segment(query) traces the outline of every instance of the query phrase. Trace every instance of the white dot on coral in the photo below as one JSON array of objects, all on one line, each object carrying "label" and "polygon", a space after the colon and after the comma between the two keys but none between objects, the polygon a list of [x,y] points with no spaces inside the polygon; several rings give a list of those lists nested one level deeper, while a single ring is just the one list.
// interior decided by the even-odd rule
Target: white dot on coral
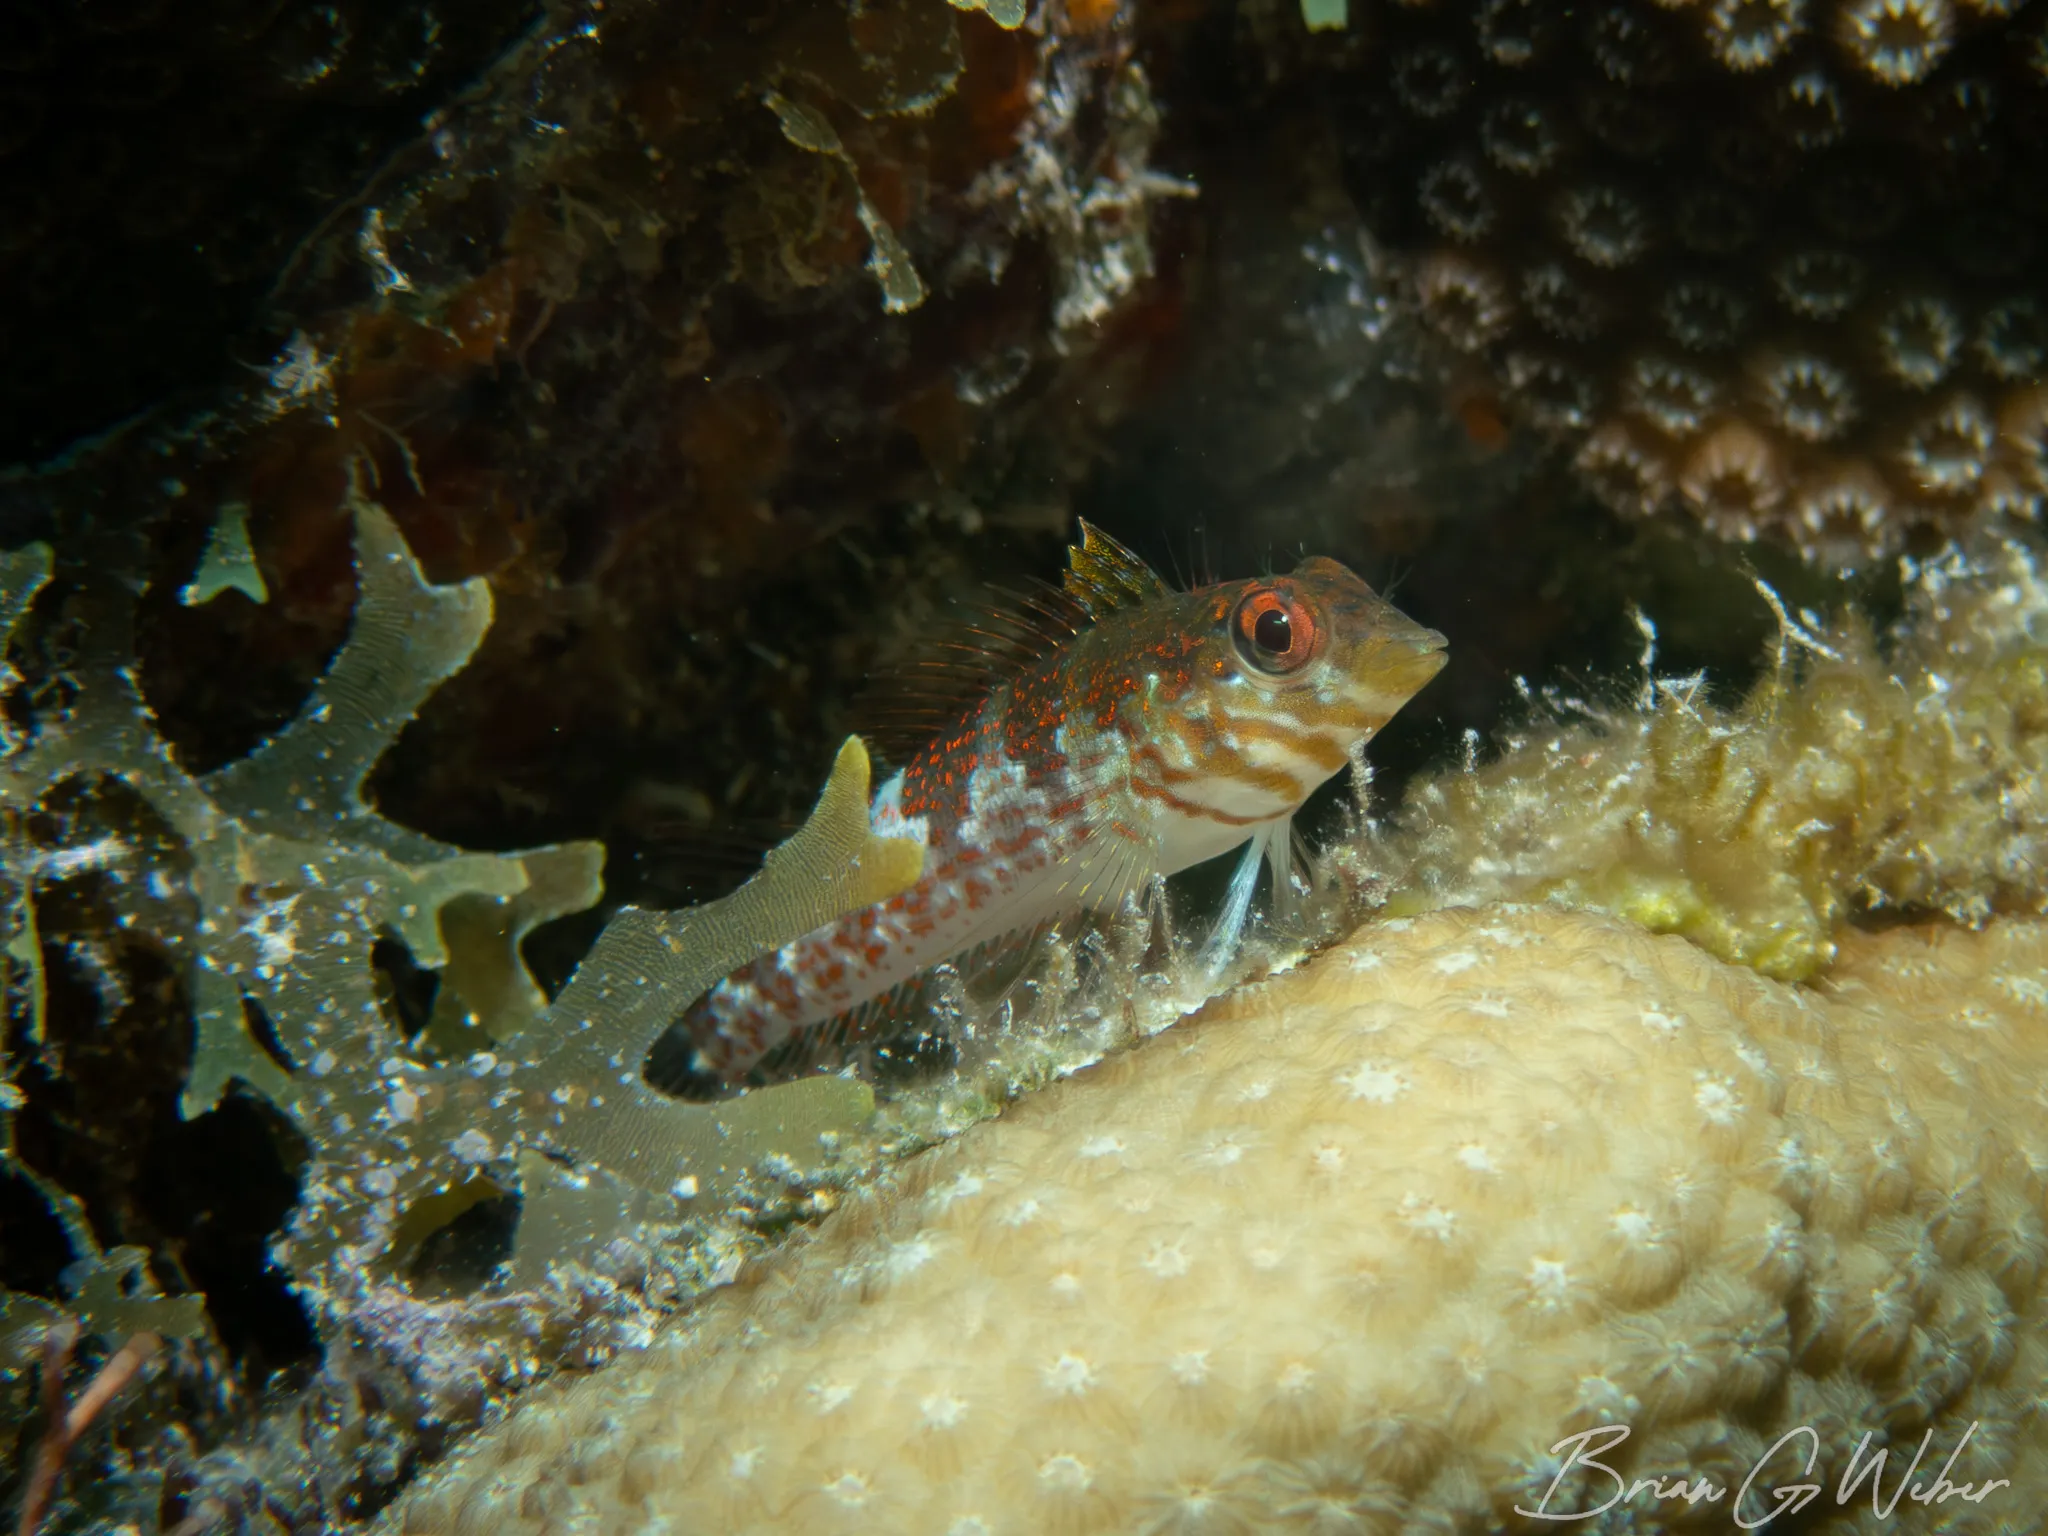
[{"label": "white dot on coral", "polygon": [[1259,1076],[1248,1081],[1238,1089],[1238,1098],[1244,1102],[1256,1102],[1264,1100],[1272,1093],[1274,1086],[1272,1079]]},{"label": "white dot on coral", "polygon": [[1042,1203],[1034,1197],[1025,1197],[1017,1202],[998,1217],[1001,1224],[1010,1227],[1019,1227],[1038,1219],[1042,1212]]},{"label": "white dot on coral", "polygon": [[1175,1278],[1185,1274],[1190,1266],[1186,1251],[1177,1244],[1160,1243],[1154,1246],[1141,1262],[1144,1268],[1158,1278],[1163,1279]]},{"label": "white dot on coral", "polygon": [[946,1536],[989,1536],[992,1529],[986,1519],[977,1515],[967,1515],[957,1519],[947,1528]]},{"label": "white dot on coral", "polygon": [[1818,1055],[1808,1057],[1800,1062],[1796,1069],[1799,1075],[1806,1080],[1821,1086],[1834,1086],[1838,1080],[1837,1074],[1832,1066]]},{"label": "white dot on coral", "polygon": [[1618,1208],[1610,1218],[1610,1227],[1623,1242],[1633,1247],[1649,1246],[1657,1241],[1657,1228],[1653,1217],[1635,1206],[1625,1205]]},{"label": "white dot on coral", "polygon": [[1088,1463],[1072,1453],[1058,1453],[1046,1459],[1039,1467],[1038,1476],[1042,1489],[1048,1493],[1063,1494],[1085,1492],[1093,1483],[1093,1473]]},{"label": "white dot on coral", "polygon": [[1459,1146],[1454,1154],[1458,1162],[1468,1170],[1481,1173],[1494,1174],[1499,1171],[1486,1146],[1482,1142],[1472,1141]]},{"label": "white dot on coral", "polygon": [[1399,1206],[1400,1219],[1419,1234],[1447,1242],[1455,1235],[1458,1220],[1456,1212],[1441,1206],[1426,1197],[1411,1192],[1404,1195]]},{"label": "white dot on coral", "polygon": [[1042,1369],[1041,1375],[1046,1388],[1057,1395],[1074,1396],[1085,1394],[1094,1383],[1094,1370],[1085,1358],[1072,1353],[1063,1353]]},{"label": "white dot on coral", "polygon": [[1243,1158],[1244,1146],[1232,1136],[1225,1135],[1217,1138],[1196,1155],[1196,1161],[1219,1167],[1227,1167],[1237,1163]]},{"label": "white dot on coral", "polygon": [[1772,1160],[1783,1174],[1795,1176],[1811,1173],[1816,1167],[1815,1159],[1798,1136],[1792,1135],[1781,1139],[1774,1150]]},{"label": "white dot on coral", "polygon": [[1078,1149],[1078,1156],[1087,1159],[1097,1159],[1122,1153],[1126,1148],[1126,1143],[1117,1135],[1105,1133],[1093,1136],[1084,1141]]},{"label": "white dot on coral", "polygon": [[1335,1143],[1327,1143],[1316,1148],[1312,1155],[1312,1160],[1319,1172],[1326,1173],[1335,1173],[1341,1170],[1346,1158],[1345,1147]]},{"label": "white dot on coral", "polygon": [[1304,1396],[1314,1384],[1315,1370],[1304,1362],[1291,1362],[1281,1370],[1276,1382],[1277,1391],[1286,1396]]},{"label": "white dot on coral", "polygon": [[1572,1280],[1567,1267],[1562,1261],[1539,1257],[1532,1259],[1527,1276],[1532,1305],[1539,1310],[1554,1312],[1566,1303],[1572,1287]]},{"label": "white dot on coral", "polygon": [[1695,1074],[1694,1101],[1710,1124],[1729,1125],[1740,1117],[1744,1107],[1731,1079],[1700,1072]]},{"label": "white dot on coral", "polygon": [[1206,1382],[1210,1374],[1210,1358],[1208,1350],[1189,1350],[1175,1354],[1169,1363],[1169,1372],[1179,1384],[1186,1386],[1197,1386]]},{"label": "white dot on coral", "polygon": [[2044,982],[2041,972],[2037,970],[2028,976],[2008,971],[1996,972],[1992,979],[1992,985],[2022,1006],[2034,1009],[2048,1008],[2048,982]]},{"label": "white dot on coral", "polygon": [[1736,1056],[1752,1071],[1760,1075],[1769,1075],[1769,1060],[1759,1048],[1747,1042],[1738,1042],[1734,1047]]},{"label": "white dot on coral", "polygon": [[920,1404],[921,1422],[924,1427],[935,1430],[949,1430],[956,1427],[964,1418],[967,1406],[964,1400],[950,1392],[939,1392],[923,1398]]},{"label": "white dot on coral", "polygon": [[1639,1402],[1604,1374],[1580,1377],[1575,1400],[1582,1407],[1593,1411],[1600,1422],[1609,1423],[1626,1422],[1640,1406]]},{"label": "white dot on coral", "polygon": [[883,1261],[884,1270],[890,1279],[899,1279],[916,1271],[929,1262],[934,1255],[935,1245],[928,1235],[920,1235],[911,1239],[891,1244]]},{"label": "white dot on coral", "polygon": [[855,1388],[849,1383],[826,1381],[813,1383],[807,1389],[815,1411],[821,1414],[831,1413],[843,1405],[853,1396]]},{"label": "white dot on coral", "polygon": [[1347,1089],[1351,1098],[1371,1103],[1393,1103],[1410,1087],[1407,1079],[1394,1068],[1368,1061],[1361,1064],[1350,1073],[1336,1080]]},{"label": "white dot on coral", "polygon": [[1050,1288],[1056,1296],[1063,1300],[1072,1300],[1078,1298],[1083,1290],[1079,1276],[1070,1270],[1064,1270],[1055,1274],[1050,1283]]},{"label": "white dot on coral", "polygon": [[735,1451],[728,1460],[727,1469],[730,1476],[742,1480],[751,1478],[764,1454],[764,1447],[754,1446]]},{"label": "white dot on coral", "polygon": [[1672,1014],[1656,1008],[1647,1008],[1641,1011],[1640,1021],[1644,1027],[1658,1033],[1671,1034],[1683,1027],[1686,1021],[1682,1015]]},{"label": "white dot on coral", "polygon": [[1349,962],[1349,969],[1354,972],[1367,972],[1381,968],[1384,962],[1381,955],[1372,951],[1360,951],[1353,954]]},{"label": "white dot on coral", "polygon": [[854,1471],[847,1470],[822,1485],[824,1492],[836,1502],[847,1507],[857,1507],[866,1502],[869,1492],[869,1485],[866,1478]]},{"label": "white dot on coral", "polygon": [[1480,964],[1480,957],[1476,952],[1468,950],[1458,950],[1438,957],[1433,963],[1433,969],[1446,976],[1459,974]]}]

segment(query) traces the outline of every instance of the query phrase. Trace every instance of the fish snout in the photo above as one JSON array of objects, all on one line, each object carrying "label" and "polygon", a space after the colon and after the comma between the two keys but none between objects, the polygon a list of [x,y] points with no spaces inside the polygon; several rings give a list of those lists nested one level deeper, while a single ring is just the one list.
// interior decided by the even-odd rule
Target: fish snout
[{"label": "fish snout", "polygon": [[1396,695],[1404,701],[1422,688],[1446,665],[1448,642],[1444,634],[1392,613],[1378,644],[1371,647],[1365,657],[1364,680],[1384,695]]}]

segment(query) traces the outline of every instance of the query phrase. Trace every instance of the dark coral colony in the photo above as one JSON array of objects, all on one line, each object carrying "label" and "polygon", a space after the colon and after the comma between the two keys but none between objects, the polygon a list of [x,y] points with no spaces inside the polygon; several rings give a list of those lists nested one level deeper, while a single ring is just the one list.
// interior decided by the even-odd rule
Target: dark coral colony
[{"label": "dark coral colony", "polygon": [[[2048,577],[2048,0],[69,0],[0,10],[0,868],[0,1505],[20,1535],[394,1531],[1500,1533],[1540,1529],[2035,1532],[2048,1488]],[[964,863],[960,901],[1003,898],[1050,817],[1154,849],[1115,792],[1047,809],[1044,762],[1095,753],[1096,785],[1149,782],[1148,815],[1227,822],[1244,858],[1075,864],[1047,902],[899,965],[906,907]],[[834,944],[890,988],[721,1074],[702,999],[804,981]],[[1226,578],[1248,595],[1184,637],[1156,619],[1121,673],[1116,618]],[[988,700],[1032,714],[1017,761],[967,741]],[[1094,715],[1043,658],[1093,644]]]}]

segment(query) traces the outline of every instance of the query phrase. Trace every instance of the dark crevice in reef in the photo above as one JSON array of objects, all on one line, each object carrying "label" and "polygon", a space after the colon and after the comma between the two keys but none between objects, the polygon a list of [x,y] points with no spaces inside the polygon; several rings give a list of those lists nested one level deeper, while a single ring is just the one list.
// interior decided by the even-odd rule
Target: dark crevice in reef
[{"label": "dark crevice in reef", "polygon": [[287,334],[265,316],[266,299],[295,245],[349,202],[392,153],[419,135],[421,120],[473,82],[541,13],[531,0],[344,0],[344,4],[279,6],[266,0],[88,0],[74,5],[8,5],[0,29],[0,282],[13,298],[0,318],[0,463],[38,460],[171,396],[195,394],[236,370],[259,367]]}]

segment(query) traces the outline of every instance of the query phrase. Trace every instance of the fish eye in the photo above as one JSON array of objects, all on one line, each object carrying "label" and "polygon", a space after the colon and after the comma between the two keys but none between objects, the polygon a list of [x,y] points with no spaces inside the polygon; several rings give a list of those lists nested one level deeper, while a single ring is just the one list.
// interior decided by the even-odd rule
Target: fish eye
[{"label": "fish eye", "polygon": [[1317,650],[1318,626],[1313,612],[1300,600],[1275,588],[1255,589],[1241,598],[1231,618],[1232,638],[1240,658],[1256,670],[1269,675],[1286,675],[1304,666]]}]

